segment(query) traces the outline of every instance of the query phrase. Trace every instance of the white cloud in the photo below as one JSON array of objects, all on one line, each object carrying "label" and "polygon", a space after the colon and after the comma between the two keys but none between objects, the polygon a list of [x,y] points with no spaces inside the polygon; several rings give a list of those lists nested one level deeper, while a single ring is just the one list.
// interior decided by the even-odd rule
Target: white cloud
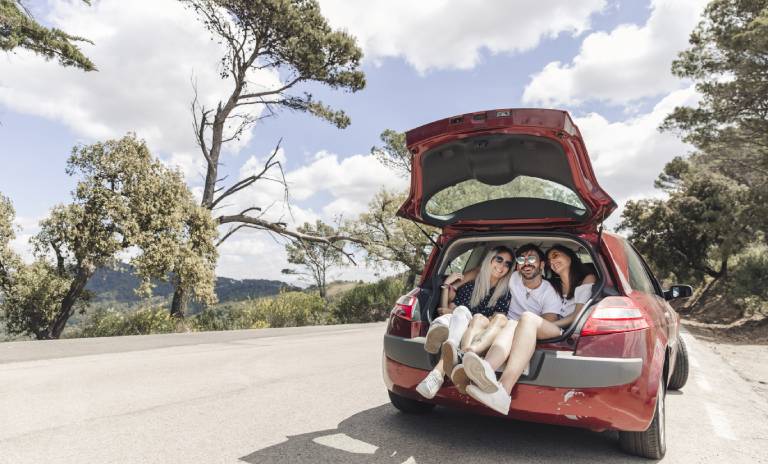
[{"label": "white cloud", "polygon": [[666,163],[676,156],[684,155],[690,151],[691,147],[681,141],[672,133],[659,133],[658,127],[663,120],[676,106],[695,105],[698,96],[692,86],[672,93],[657,103],[651,112],[618,122],[611,122],[595,112],[575,119],[584,139],[597,178],[602,187],[622,206],[629,199],[658,194],[653,187],[653,182],[661,171]]},{"label": "white cloud", "polygon": [[354,209],[351,213],[356,214],[364,210],[368,202],[377,191],[383,186],[393,189],[404,189],[407,185],[407,181],[396,174],[391,170],[379,163],[373,155],[355,155],[339,160],[338,155],[323,152],[315,157],[314,161],[291,172],[286,175],[291,191],[291,195],[298,200],[304,200],[321,192],[327,193],[337,198],[345,198]]},{"label": "white cloud", "polygon": [[[408,182],[383,165],[372,155],[353,155],[340,160],[338,155],[320,150],[309,164],[285,173],[285,179],[288,185],[291,203],[290,211],[284,201],[284,189],[280,182],[261,180],[224,201],[217,214],[233,214],[253,206],[261,207],[265,219],[285,222],[290,228],[319,219],[332,224],[339,215],[348,220],[366,210],[369,202],[382,187],[398,190],[405,189]],[[240,169],[239,180],[261,172],[266,156],[251,156]],[[266,174],[272,178],[279,178],[279,172],[274,168]],[[275,159],[283,160],[287,157],[281,148]],[[322,214],[318,214],[310,204],[320,208]]]},{"label": "white cloud", "polygon": [[40,217],[28,217],[20,216],[15,218],[14,223],[16,235],[15,239],[10,242],[11,249],[18,253],[25,262],[30,263],[34,260],[33,249],[29,241],[33,236],[37,234],[40,230],[39,222],[44,218]]},{"label": "white cloud", "polygon": [[402,57],[420,72],[435,69],[470,69],[479,63],[482,49],[494,53],[506,53],[521,52],[533,49],[545,38],[552,38],[562,33],[578,34],[589,28],[589,17],[604,8],[606,0],[583,0],[579,1],[541,0],[534,2],[523,0],[472,1],[454,2],[446,0],[394,0],[374,2],[350,2],[346,0],[321,0],[322,11],[334,27],[346,29],[357,38],[367,58],[376,61],[389,57]]},{"label": "white cloud", "polygon": [[531,81],[524,91],[523,102],[548,106],[561,105],[578,105],[590,100],[597,100],[617,104],[627,103],[646,97],[658,97],[681,87],[681,82],[670,73],[671,63],[678,53],[687,47],[689,34],[700,19],[706,0],[653,0],[651,16],[643,26],[628,24],[621,25],[609,32],[593,32],[583,39],[579,53],[570,63],[550,62],[538,73],[533,75]]},{"label": "white cloud", "polygon": [[[265,208],[263,217],[268,220],[285,222],[290,229],[307,222],[313,223],[318,219],[334,225],[336,218],[351,219],[367,209],[367,205],[376,193],[384,186],[391,189],[405,189],[409,183],[381,164],[371,155],[354,155],[340,160],[338,155],[325,151],[321,151],[312,156],[309,164],[286,173],[292,200],[290,212],[284,202],[282,185],[276,182],[261,181],[231,197],[229,203],[216,212],[220,214],[233,214],[253,205]],[[226,241],[220,248],[219,273],[230,277],[241,278],[257,275],[261,278],[270,278],[298,282],[279,272],[289,266],[284,250],[284,241],[264,231],[242,230]],[[339,270],[338,278],[372,280],[378,271],[365,267],[361,258],[356,260],[360,265]],[[261,171],[266,156],[250,156],[240,170],[239,180]],[[286,155],[282,148],[275,158],[284,160]],[[320,209],[319,213],[313,209],[312,204],[317,204]]]},{"label": "white cloud", "polygon": [[[89,38],[95,45],[83,44],[82,48],[100,70],[89,73],[48,63],[38,56],[24,51],[9,55],[0,61],[0,103],[15,111],[49,118],[67,125],[74,133],[88,141],[121,136],[132,130],[186,173],[191,180],[198,180],[200,152],[194,141],[190,105],[194,95],[192,81],[196,81],[200,101],[209,107],[229,93],[231,85],[220,79],[218,71],[222,50],[192,12],[175,0],[137,0],[130,2],[115,0],[100,0],[89,7],[80,2],[53,0],[47,20],[52,26]],[[275,86],[278,82],[275,73],[261,72],[249,78],[258,85]],[[251,133],[245,133],[237,145],[228,149],[235,152],[248,142]]]}]

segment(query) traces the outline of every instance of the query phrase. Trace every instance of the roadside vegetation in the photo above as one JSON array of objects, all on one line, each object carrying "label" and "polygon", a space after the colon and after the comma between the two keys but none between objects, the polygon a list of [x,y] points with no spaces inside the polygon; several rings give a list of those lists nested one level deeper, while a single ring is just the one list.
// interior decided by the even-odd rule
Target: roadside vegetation
[{"label": "roadside vegetation", "polygon": [[151,301],[145,306],[133,309],[107,304],[94,309],[71,326],[62,334],[66,338],[118,336],[197,331],[211,331],[232,330],[371,322],[384,320],[392,308],[395,300],[406,290],[403,276],[387,277],[375,283],[330,284],[328,289],[331,294],[327,299],[322,298],[317,290],[297,291],[285,291],[273,296],[230,302],[214,305],[182,320],[172,317],[165,306]]},{"label": "roadside vegetation", "polygon": [[764,0],[715,0],[707,6],[703,19],[690,36],[690,48],[682,52],[672,66],[674,75],[694,81],[701,98],[697,107],[677,107],[666,119],[660,129],[674,132],[695,148],[692,154],[678,157],[667,164],[655,184],[665,195],[663,199],[647,199],[628,202],[618,229],[629,234],[636,247],[648,258],[657,275],[665,277],[667,282],[690,283],[697,289],[695,296],[681,310],[686,316],[704,321],[724,324],[723,329],[768,330],[768,160],[768,59],[768,3]]},{"label": "roadside vegetation", "polygon": [[[284,187],[286,206],[288,194],[276,148],[258,169],[230,185],[217,173],[222,150],[255,124],[283,109],[309,113],[342,129],[351,122],[343,111],[329,108],[301,89],[305,83],[351,92],[364,88],[365,77],[360,69],[361,51],[350,34],[330,28],[314,0],[259,1],[216,0],[185,0],[214,38],[232,51],[221,59],[222,78],[233,86],[212,108],[200,105],[195,88],[190,95],[197,144],[207,172],[201,201],[195,198],[180,173],[162,165],[136,134],[73,148],[66,171],[78,182],[69,203],[54,207],[33,239],[34,261],[26,263],[10,246],[15,237],[13,200],[0,195],[0,336],[52,339],[64,336],[104,336],[383,321],[397,298],[417,283],[438,231],[395,216],[407,193],[381,189],[361,216],[333,226],[318,221],[292,229],[265,216],[267,205],[251,205],[237,214],[223,215],[216,209],[241,191],[276,181]],[[617,229],[628,236],[664,283],[692,284],[696,295],[680,309],[684,316],[729,327],[746,326],[768,330],[768,25],[768,0],[713,0],[690,38],[690,45],[673,64],[672,73],[695,82],[701,97],[697,107],[677,107],[661,126],[693,146],[693,154],[676,154],[655,182],[663,197],[628,201]],[[217,303],[215,272],[218,245],[247,228],[285,238],[290,267],[284,273],[304,276],[313,287],[307,291],[283,290],[276,295]],[[0,50],[27,49],[87,72],[96,68],[75,46],[86,39],[42,27],[33,20],[21,1],[0,1]],[[127,260],[139,281],[132,290],[147,300],[138,308],[96,302],[88,286],[98,269],[118,267]],[[411,158],[402,133],[387,129],[371,152],[384,164],[406,178],[410,176]],[[356,256],[382,271],[400,270],[404,274],[371,283],[347,284],[342,291],[328,283],[334,267],[356,264]],[[248,75],[260,68],[282,71],[284,86],[270,90],[249,88]],[[460,194],[434,199],[436,208],[459,209],[452,201],[474,201],[476,195],[489,195],[467,182]],[[543,186],[522,182],[512,187],[517,195],[541,197]],[[149,299],[158,283],[173,288],[168,299]],[[266,108],[263,113],[251,113],[253,106]]]}]

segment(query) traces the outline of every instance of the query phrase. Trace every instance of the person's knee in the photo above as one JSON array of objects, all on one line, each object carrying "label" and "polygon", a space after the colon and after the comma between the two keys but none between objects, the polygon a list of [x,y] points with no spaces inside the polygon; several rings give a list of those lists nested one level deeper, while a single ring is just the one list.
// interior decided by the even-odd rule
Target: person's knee
[{"label": "person's knee", "polygon": [[506,315],[500,313],[496,313],[491,319],[491,324],[497,326],[502,326],[506,325],[508,319],[507,319]]},{"label": "person's knee", "polygon": [[454,309],[453,313],[454,315],[458,315],[464,317],[468,320],[472,320],[472,315],[468,308],[465,306],[459,306]]},{"label": "person's knee", "polygon": [[470,322],[470,325],[477,327],[482,327],[487,325],[488,324],[488,320],[484,315],[480,314],[475,314],[472,318]]},{"label": "person's knee", "polygon": [[538,326],[543,318],[531,312],[526,311],[521,315],[519,323],[521,324]]}]

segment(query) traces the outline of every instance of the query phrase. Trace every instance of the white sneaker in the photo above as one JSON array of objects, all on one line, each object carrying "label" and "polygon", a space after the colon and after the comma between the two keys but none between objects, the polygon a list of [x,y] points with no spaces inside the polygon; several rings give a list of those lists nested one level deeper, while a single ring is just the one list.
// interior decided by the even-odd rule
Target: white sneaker
[{"label": "white sneaker", "polygon": [[460,365],[455,366],[452,372],[450,377],[456,388],[459,392],[463,394],[467,394],[466,389],[470,382],[470,381],[465,372],[463,364],[458,364]]},{"label": "white sneaker", "polygon": [[440,350],[442,343],[447,340],[449,332],[448,326],[441,324],[435,322],[429,327],[426,337],[424,348],[428,353],[437,354]]},{"label": "white sneaker", "polygon": [[452,340],[446,340],[441,346],[441,355],[443,362],[443,369],[447,372],[452,371],[455,365],[459,364],[458,353],[458,348]]},{"label": "white sneaker", "polygon": [[436,370],[431,370],[427,377],[420,382],[416,388],[416,391],[425,398],[430,399],[434,398],[444,382],[444,375]]},{"label": "white sneaker", "polygon": [[508,415],[512,397],[501,388],[492,393],[488,393],[481,390],[475,385],[469,385],[467,388],[467,394],[479,402],[503,415]]},{"label": "white sneaker", "polygon": [[466,352],[463,357],[463,362],[466,374],[478,388],[487,393],[492,393],[500,389],[499,383],[496,377],[496,374],[488,362],[481,358],[476,354],[472,352]]}]

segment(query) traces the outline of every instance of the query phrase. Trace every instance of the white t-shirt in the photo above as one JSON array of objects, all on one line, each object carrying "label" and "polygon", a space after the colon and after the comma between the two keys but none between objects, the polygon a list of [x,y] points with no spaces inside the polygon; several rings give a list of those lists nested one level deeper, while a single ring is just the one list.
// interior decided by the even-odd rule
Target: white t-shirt
[{"label": "white t-shirt", "polygon": [[557,294],[553,286],[547,280],[542,280],[541,284],[535,289],[529,289],[523,284],[522,277],[518,271],[514,271],[510,279],[509,284],[511,296],[510,306],[507,315],[509,319],[519,320],[520,316],[526,311],[532,312],[540,316],[549,313],[560,314],[562,304],[562,300]]},{"label": "white t-shirt", "polygon": [[571,299],[562,298],[562,306],[559,314],[563,317],[570,315],[575,309],[577,304],[585,304],[589,299],[592,293],[592,283],[587,283],[576,287],[574,290],[574,297]]}]

